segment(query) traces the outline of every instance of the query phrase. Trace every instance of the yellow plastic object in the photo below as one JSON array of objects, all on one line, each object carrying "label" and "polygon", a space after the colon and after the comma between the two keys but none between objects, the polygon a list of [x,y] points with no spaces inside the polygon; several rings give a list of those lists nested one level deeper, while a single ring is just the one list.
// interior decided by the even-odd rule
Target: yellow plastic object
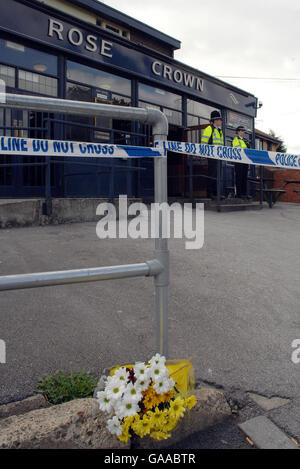
[{"label": "yellow plastic object", "polygon": [[[170,373],[170,377],[174,379],[176,389],[185,397],[189,396],[193,392],[195,383],[194,374],[194,369],[191,362],[189,360],[185,360],[166,360],[166,366]],[[112,367],[109,371],[110,375],[112,376],[116,370],[122,366],[131,369],[135,365],[129,364]]]},{"label": "yellow plastic object", "polygon": [[185,397],[189,396],[193,392],[195,384],[194,373],[194,369],[191,362],[188,360],[167,360],[166,364],[168,369],[170,373],[170,377],[174,379],[175,383],[175,386],[181,394]]}]

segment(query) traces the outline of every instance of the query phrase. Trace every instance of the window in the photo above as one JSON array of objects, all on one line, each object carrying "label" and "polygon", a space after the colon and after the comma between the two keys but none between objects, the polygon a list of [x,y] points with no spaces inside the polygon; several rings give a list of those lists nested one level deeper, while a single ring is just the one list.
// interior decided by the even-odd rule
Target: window
[{"label": "window", "polygon": [[200,124],[200,118],[196,116],[188,115],[187,118],[187,126],[190,127],[199,126]]},{"label": "window", "polygon": [[147,109],[153,109],[160,110],[160,106],[152,105],[154,104],[147,103],[140,101],[139,103],[139,107]]},{"label": "window", "polygon": [[227,111],[226,120],[226,125],[227,127],[235,130],[238,126],[244,126],[247,132],[252,133],[253,129],[253,119],[250,117],[231,111]]},{"label": "window", "polygon": [[91,101],[92,94],[91,92],[91,88],[76,84],[72,83],[67,83],[67,99],[78,101],[87,101],[87,102]]},{"label": "window", "polygon": [[[68,115],[66,119],[70,124],[66,126],[66,136],[67,140],[82,141],[90,141],[91,137],[91,130],[85,125],[92,125],[92,117],[85,116],[81,115]],[[91,102],[92,98],[92,88],[72,83],[67,83],[67,89],[66,98],[71,100]],[[80,126],[81,123],[85,126]]]},{"label": "window", "polygon": [[207,105],[193,100],[188,99],[187,102],[187,113],[202,117],[206,119],[210,119],[210,115],[212,111],[216,110],[220,110],[219,109]]},{"label": "window", "polygon": [[98,25],[107,30],[125,38],[130,39],[130,34],[129,30],[125,29],[122,27],[118,25],[99,19],[98,18],[97,23]]},{"label": "window", "polygon": [[131,106],[131,99],[126,97],[121,96],[113,93],[112,96],[112,104],[122,106]]},{"label": "window", "polygon": [[167,107],[180,111],[182,110],[182,96],[166,91],[162,89],[153,87],[140,83],[139,84],[139,100],[144,101]]},{"label": "window", "polygon": [[168,119],[168,123],[171,124],[179,126],[183,125],[182,124],[182,113],[172,110],[165,108],[163,108],[163,112],[167,118]]},{"label": "window", "polygon": [[21,89],[32,92],[42,94],[53,96],[57,96],[57,79],[41,75],[23,70],[19,70],[19,82],[18,87]]},{"label": "window", "polygon": [[131,96],[131,81],[122,77],[105,72],[91,67],[85,66],[75,62],[67,61],[67,76],[68,80],[76,81],[81,83],[95,87],[120,93],[127,96]]},{"label": "window", "polygon": [[37,72],[41,73],[45,73],[48,75],[57,76],[57,57],[31,48],[25,47],[24,45],[17,43],[0,39],[0,51],[1,61],[8,64],[31,70]]},{"label": "window", "polygon": [[187,102],[187,113],[188,111],[187,120],[187,127],[193,127],[200,126],[209,124],[211,112],[215,110],[220,110],[218,109],[207,105],[194,100],[188,99]]},{"label": "window", "polygon": [[0,65],[0,79],[4,80],[6,86],[12,87],[15,88],[15,69],[11,67],[4,65]]},{"label": "window", "polygon": [[263,145],[261,140],[259,139],[255,139],[255,146],[256,150],[261,150],[263,149]]},{"label": "window", "polygon": [[165,114],[168,120],[169,124],[180,126],[182,125],[182,112],[177,112],[182,110],[182,97],[173,93],[157,88],[146,85],[139,83],[139,107],[159,109]]}]

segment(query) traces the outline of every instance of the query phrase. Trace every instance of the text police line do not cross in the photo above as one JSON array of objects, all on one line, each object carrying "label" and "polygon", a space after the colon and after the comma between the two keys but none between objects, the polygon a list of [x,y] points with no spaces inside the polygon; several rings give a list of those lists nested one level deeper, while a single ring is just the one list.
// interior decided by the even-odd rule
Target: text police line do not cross
[{"label": "text police line do not cross", "polygon": [[154,146],[162,152],[166,152],[169,151],[185,155],[190,155],[196,157],[203,157],[213,159],[253,165],[274,167],[286,169],[300,170],[300,155],[271,152],[261,150],[247,149],[240,149],[242,148],[203,144],[186,142],[166,141],[161,142],[155,142]]}]

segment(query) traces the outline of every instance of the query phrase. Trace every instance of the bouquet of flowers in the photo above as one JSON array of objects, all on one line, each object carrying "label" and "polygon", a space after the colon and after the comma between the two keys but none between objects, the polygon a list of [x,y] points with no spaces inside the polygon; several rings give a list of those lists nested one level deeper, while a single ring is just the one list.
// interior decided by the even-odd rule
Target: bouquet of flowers
[{"label": "bouquet of flowers", "polygon": [[169,438],[173,429],[184,415],[187,409],[191,409],[196,403],[196,398],[192,395],[186,398],[178,391],[166,365],[166,358],[157,354],[147,363],[138,362],[131,367],[120,367],[114,371],[113,375],[106,378],[105,389],[97,394],[100,409],[110,415],[107,425],[108,431],[117,436],[120,441],[127,442],[134,434],[141,438],[147,435],[156,440],[161,440]]}]

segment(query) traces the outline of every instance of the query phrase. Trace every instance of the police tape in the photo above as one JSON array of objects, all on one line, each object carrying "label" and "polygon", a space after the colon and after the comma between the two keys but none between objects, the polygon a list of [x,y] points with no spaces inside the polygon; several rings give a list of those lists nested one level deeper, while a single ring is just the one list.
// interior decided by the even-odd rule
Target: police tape
[{"label": "police tape", "polygon": [[251,165],[268,166],[287,169],[300,170],[300,155],[289,154],[281,153],[250,149],[243,149],[236,147],[231,147],[203,144],[186,142],[166,141],[155,142],[154,146],[162,152],[165,152],[169,151],[186,155],[191,155],[197,157],[201,157],[210,158],[218,160],[227,161],[234,163],[242,163]]},{"label": "police tape", "polygon": [[53,156],[91,158],[151,158],[164,156],[166,152],[162,152],[157,148],[120,145],[114,145],[98,143],[76,142],[54,140],[22,138],[16,137],[8,137],[2,136],[0,139],[0,154],[3,155]]}]

